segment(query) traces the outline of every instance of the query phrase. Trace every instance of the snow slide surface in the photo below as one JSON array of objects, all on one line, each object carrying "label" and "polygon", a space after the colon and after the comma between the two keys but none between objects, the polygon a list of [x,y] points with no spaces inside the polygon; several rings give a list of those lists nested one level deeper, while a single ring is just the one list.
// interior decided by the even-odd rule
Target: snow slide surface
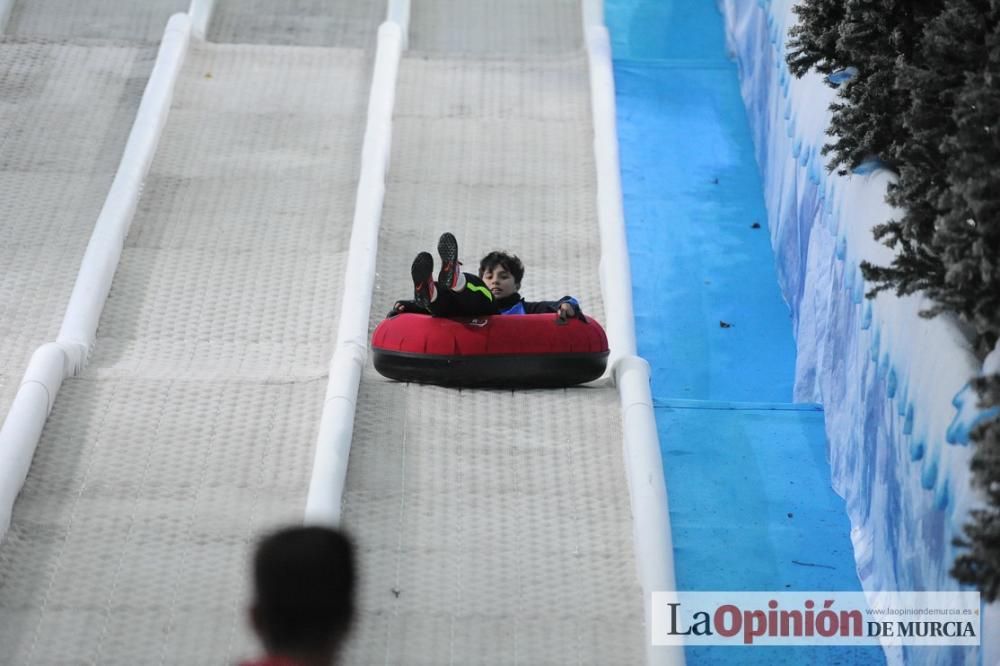
[{"label": "snow slide surface", "polygon": [[44,341],[55,339],[83,254],[118,164],[157,50],[149,46],[24,38],[0,40],[0,258],[0,423],[6,416],[32,353]]},{"label": "snow slide surface", "polygon": [[15,0],[11,9],[6,31],[9,35],[24,36],[44,36],[56,39],[79,38],[137,41],[159,41],[169,16],[177,12],[186,11],[190,2],[186,0]]},{"label": "snow slide surface", "polygon": [[232,663],[257,651],[245,619],[248,552],[257,535],[277,525],[301,520],[339,306],[341,280],[357,178],[370,69],[369,57],[362,49],[196,43],[187,55],[166,126],[102,316],[90,365],[80,377],[65,381],[41,439],[0,556],[0,644],[11,663]]},{"label": "snow slide surface", "polygon": [[[628,491],[623,463],[619,396],[613,388],[520,391],[462,390],[390,382],[368,366],[361,383],[345,491],[343,523],[359,539],[363,572],[360,619],[346,656],[346,663],[465,664],[638,664],[644,662],[643,600],[634,556]],[[600,250],[596,209],[596,179],[586,56],[581,47],[579,3],[575,1],[422,2],[413,4],[411,46],[400,67],[393,132],[393,149],[380,237],[372,329],[396,299],[411,296],[410,264],[418,250],[433,251],[441,231],[454,232],[469,272],[490,249],[505,248],[519,254],[527,266],[522,291],[528,299],[557,298],[571,291],[598,320],[605,319],[598,274]]]}]

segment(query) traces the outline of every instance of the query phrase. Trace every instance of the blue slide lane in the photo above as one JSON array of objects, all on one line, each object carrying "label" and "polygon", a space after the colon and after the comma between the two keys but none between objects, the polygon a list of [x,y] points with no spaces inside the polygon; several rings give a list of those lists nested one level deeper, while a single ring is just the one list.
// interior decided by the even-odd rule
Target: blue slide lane
[{"label": "blue slide lane", "polygon": [[[726,56],[722,17],[712,0],[606,0],[605,11],[613,48],[622,179],[639,352],[653,368],[652,385],[670,503],[678,587],[683,590],[815,591],[860,591],[843,500],[831,490],[822,410],[819,406],[790,404],[796,354],[789,313],[778,288],[758,170],[735,65]],[[884,664],[879,647],[687,647],[688,664]]]}]

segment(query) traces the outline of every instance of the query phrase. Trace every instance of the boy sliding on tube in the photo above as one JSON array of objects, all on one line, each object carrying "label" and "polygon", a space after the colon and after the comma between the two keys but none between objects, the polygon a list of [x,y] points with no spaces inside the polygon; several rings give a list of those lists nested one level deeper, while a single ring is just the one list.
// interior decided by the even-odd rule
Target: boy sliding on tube
[{"label": "boy sliding on tube", "polygon": [[561,321],[574,317],[584,319],[577,300],[567,295],[557,301],[526,302],[518,293],[525,268],[518,257],[497,251],[490,252],[480,263],[478,275],[462,272],[456,239],[450,232],[444,232],[439,239],[438,250],[441,260],[441,269],[435,282],[432,278],[433,270],[433,257],[427,252],[418,253],[411,266],[411,274],[414,284],[414,299],[410,301],[397,301],[389,313],[390,317],[404,312],[427,313],[440,317],[556,313]]}]

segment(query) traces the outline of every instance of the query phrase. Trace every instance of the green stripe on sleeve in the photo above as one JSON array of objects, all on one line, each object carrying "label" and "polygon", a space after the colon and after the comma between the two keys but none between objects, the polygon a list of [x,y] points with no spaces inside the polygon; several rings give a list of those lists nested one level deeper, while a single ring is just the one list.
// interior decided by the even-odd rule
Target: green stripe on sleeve
[{"label": "green stripe on sleeve", "polygon": [[491,291],[487,288],[485,286],[475,285],[467,281],[466,288],[471,291],[482,293],[492,302],[493,298]]}]

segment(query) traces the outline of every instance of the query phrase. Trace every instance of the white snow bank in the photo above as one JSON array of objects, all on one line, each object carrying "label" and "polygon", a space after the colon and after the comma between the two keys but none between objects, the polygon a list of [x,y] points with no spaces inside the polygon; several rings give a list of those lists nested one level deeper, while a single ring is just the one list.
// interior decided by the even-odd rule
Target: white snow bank
[{"label": "white snow bank", "polygon": [[[821,153],[836,92],[816,72],[797,80],[789,72],[784,60],[787,28],[794,24],[793,0],[720,0],[730,49],[739,66],[743,99],[747,108],[762,176],[781,289],[791,308],[797,345],[796,400],[824,405],[833,486],[846,500],[859,575],[865,590],[952,590],[959,585],[947,574],[958,551],[952,544],[981,498],[971,487],[969,430],[982,415],[968,381],[983,370],[958,323],[945,316],[925,320],[918,313],[931,305],[921,296],[900,298],[884,293],[869,301],[859,266],[864,259],[884,265],[891,261],[892,251],[872,239],[871,228],[897,215],[883,200],[892,174],[874,167],[843,177],[827,173]],[[995,645],[981,651],[955,648],[913,648],[890,654],[891,660],[912,663],[997,663]],[[984,636],[1000,635],[1000,626],[984,627]],[[1000,352],[993,353],[991,362],[1000,365]],[[984,622],[994,623],[995,608]]]}]

